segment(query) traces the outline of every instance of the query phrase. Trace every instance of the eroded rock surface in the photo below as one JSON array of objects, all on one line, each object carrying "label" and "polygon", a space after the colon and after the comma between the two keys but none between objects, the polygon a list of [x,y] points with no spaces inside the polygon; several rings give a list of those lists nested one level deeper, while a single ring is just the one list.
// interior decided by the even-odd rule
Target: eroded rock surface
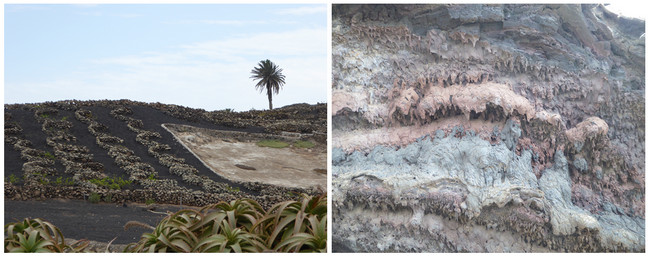
[{"label": "eroded rock surface", "polygon": [[355,251],[535,252],[564,252],[645,251],[645,123],[645,46],[645,21],[620,17],[597,5],[333,5],[333,86],[332,90],[333,136],[333,240],[343,249]]}]

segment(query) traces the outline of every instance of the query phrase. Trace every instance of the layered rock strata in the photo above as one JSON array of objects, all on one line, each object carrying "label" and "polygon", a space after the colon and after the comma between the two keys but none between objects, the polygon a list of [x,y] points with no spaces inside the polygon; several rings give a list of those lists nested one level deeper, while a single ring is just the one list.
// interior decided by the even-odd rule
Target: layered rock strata
[{"label": "layered rock strata", "polygon": [[355,251],[539,252],[572,252],[645,251],[645,178],[644,155],[645,21],[620,17],[597,5],[334,5],[333,10],[333,83],[332,87],[333,153],[333,240],[340,248]]}]

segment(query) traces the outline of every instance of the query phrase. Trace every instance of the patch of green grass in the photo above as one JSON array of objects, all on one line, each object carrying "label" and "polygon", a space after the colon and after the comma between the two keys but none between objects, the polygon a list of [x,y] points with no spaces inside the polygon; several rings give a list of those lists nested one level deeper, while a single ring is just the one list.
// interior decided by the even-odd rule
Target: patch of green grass
[{"label": "patch of green grass", "polygon": [[149,205],[152,204],[156,203],[154,199],[148,198],[150,199],[146,199],[145,204]]},{"label": "patch of green grass", "polygon": [[41,114],[40,117],[43,118],[49,118],[49,114]]},{"label": "patch of green grass", "polygon": [[152,180],[153,181],[158,180],[156,179],[154,174],[150,174],[147,178],[148,180]]},{"label": "patch of green grass", "polygon": [[303,141],[299,140],[294,143],[294,146],[300,148],[311,148],[315,146],[315,144],[310,141]]},{"label": "patch of green grass", "polygon": [[91,179],[89,180],[90,182],[99,186],[115,190],[119,190],[126,186],[131,184],[134,181],[130,180],[126,180],[121,177],[104,177],[106,178],[98,179]]},{"label": "patch of green grass", "polygon": [[88,199],[91,203],[99,203],[101,200],[101,195],[97,193],[93,193],[95,192],[91,193]]},{"label": "patch of green grass", "polygon": [[257,145],[261,147],[282,148],[284,148],[289,146],[289,144],[288,143],[277,140],[263,140],[258,142],[257,141]]},{"label": "patch of green grass", "polygon": [[65,116],[61,118],[61,121],[65,121],[70,117],[67,116]]}]

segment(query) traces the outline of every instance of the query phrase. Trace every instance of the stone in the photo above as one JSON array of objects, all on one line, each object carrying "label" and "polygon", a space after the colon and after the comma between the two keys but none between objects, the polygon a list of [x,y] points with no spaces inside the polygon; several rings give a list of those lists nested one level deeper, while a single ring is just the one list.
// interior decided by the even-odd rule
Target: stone
[{"label": "stone", "polygon": [[587,161],[583,158],[581,157],[574,159],[573,165],[577,170],[584,173],[585,172],[589,169]]}]

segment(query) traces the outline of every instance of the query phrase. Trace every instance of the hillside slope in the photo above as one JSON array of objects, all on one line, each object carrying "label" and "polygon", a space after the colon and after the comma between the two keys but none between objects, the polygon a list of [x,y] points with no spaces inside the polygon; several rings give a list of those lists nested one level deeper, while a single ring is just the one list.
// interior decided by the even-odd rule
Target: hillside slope
[{"label": "hillside slope", "polygon": [[[295,196],[301,192],[316,194],[318,189],[286,188],[264,184],[263,181],[242,183],[231,181],[215,174],[178,142],[160,125],[164,123],[188,125],[201,128],[275,134],[283,132],[300,133],[304,139],[325,144],[326,136],[326,104],[312,105],[302,104],[289,106],[270,111],[253,111],[237,113],[226,110],[211,112],[174,105],[135,102],[127,100],[111,101],[69,101],[5,105],[5,199],[19,200],[60,198],[85,199],[92,193],[100,194],[104,200],[109,194],[112,202],[142,202],[152,200],[158,203],[182,204],[198,206],[245,197],[254,199],[266,206]],[[123,183],[121,187],[100,182],[119,181],[119,177],[133,182],[129,184]]]},{"label": "hillside slope", "polygon": [[645,46],[645,22],[618,16],[597,5],[496,5],[334,5],[333,10],[333,83],[332,87],[333,151],[333,239],[344,249],[355,251],[532,252],[560,252],[645,251]]}]

